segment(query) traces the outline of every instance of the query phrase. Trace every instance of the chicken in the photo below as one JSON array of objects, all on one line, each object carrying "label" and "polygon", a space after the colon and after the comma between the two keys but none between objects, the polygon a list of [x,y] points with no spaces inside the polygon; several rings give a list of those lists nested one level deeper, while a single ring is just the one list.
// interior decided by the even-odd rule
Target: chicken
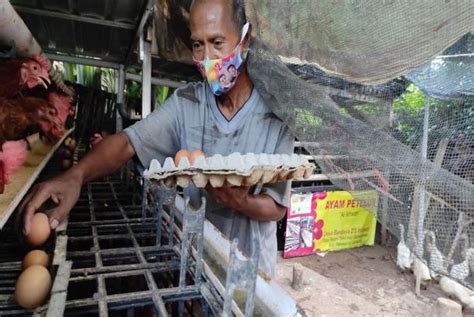
[{"label": "chicken", "polygon": [[12,97],[17,95],[22,90],[26,88],[30,89],[40,85],[46,88],[51,83],[48,72],[49,70],[49,64],[46,58],[36,55],[30,58],[18,59],[0,60],[0,97]]},{"label": "chicken", "polygon": [[440,274],[446,274],[445,259],[443,254],[439,250],[436,245],[436,238],[435,233],[429,230],[425,230],[425,238],[428,237],[427,244],[427,248],[429,253],[430,265],[431,269],[430,270],[431,277],[434,279],[438,279],[440,276]]},{"label": "chicken", "polygon": [[48,95],[48,102],[55,108],[57,112],[56,117],[59,123],[64,126],[69,115],[74,115],[74,109],[71,104],[73,100],[73,98],[69,96],[56,93],[57,92],[50,92]]},{"label": "chicken", "polygon": [[39,124],[43,132],[45,132],[48,137],[54,141],[60,138],[64,134],[66,121],[69,115],[74,115],[74,109],[71,105],[72,97],[56,93],[57,92],[50,92],[48,95],[48,99],[49,105],[53,107],[55,114],[50,126],[47,122]]},{"label": "chicken", "polygon": [[442,276],[439,283],[441,288],[449,297],[458,299],[461,303],[464,308],[474,309],[474,292],[459,283],[448,277]]},{"label": "chicken", "polygon": [[413,261],[413,256],[411,252],[407,246],[406,247],[404,236],[404,228],[403,224],[399,223],[400,233],[400,241],[398,245],[397,246],[397,264],[403,272],[407,270],[412,269],[411,268]]},{"label": "chicken", "polygon": [[22,139],[27,136],[28,130],[35,126],[40,121],[42,112],[45,112],[48,106],[47,102],[43,99],[34,97],[29,97],[10,99],[0,97],[0,144],[4,143],[5,141]]},{"label": "chicken", "polygon": [[44,99],[35,97],[21,97],[10,99],[0,98],[0,144],[6,141],[13,140],[18,140],[24,138],[33,131],[30,130],[39,128],[42,134],[50,141],[55,141],[63,135],[65,130],[64,125],[65,118],[64,115],[72,107],[56,100],[51,103]]},{"label": "chicken", "polygon": [[3,143],[0,153],[0,194],[4,192],[4,186],[9,183],[9,176],[17,170],[26,160],[27,156],[27,152],[26,143],[23,141],[10,141]]},{"label": "chicken", "polygon": [[415,288],[416,286],[415,292],[417,296],[420,296],[420,289],[422,285],[425,289],[427,284],[431,279],[430,272],[430,271],[428,267],[419,258],[415,256],[414,258],[413,267],[413,272],[415,276]]},{"label": "chicken", "polygon": [[473,257],[474,249],[470,248],[466,250],[464,250],[464,261],[461,262],[453,265],[451,268],[450,275],[455,278],[461,280],[466,280],[470,273],[469,262],[470,262],[472,257]]}]

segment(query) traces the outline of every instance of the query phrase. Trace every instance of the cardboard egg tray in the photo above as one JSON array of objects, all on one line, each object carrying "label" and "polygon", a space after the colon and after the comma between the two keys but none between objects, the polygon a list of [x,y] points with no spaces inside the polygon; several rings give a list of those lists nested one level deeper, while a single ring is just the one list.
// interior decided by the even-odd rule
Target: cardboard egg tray
[{"label": "cardboard egg tray", "polygon": [[250,153],[243,155],[239,153],[233,153],[225,157],[219,154],[207,158],[203,156],[196,158],[192,165],[186,157],[182,158],[177,167],[172,157],[167,157],[162,167],[158,160],[152,160],[149,168],[145,171],[144,176],[149,179],[163,181],[168,187],[177,184],[182,187],[186,187],[192,182],[199,188],[204,188],[209,184],[213,187],[221,187],[227,184],[231,186],[252,186],[258,184],[264,184],[287,180],[296,179],[307,178],[312,175],[315,166],[309,162],[305,156],[293,154],[292,155],[282,154],[256,154]]}]

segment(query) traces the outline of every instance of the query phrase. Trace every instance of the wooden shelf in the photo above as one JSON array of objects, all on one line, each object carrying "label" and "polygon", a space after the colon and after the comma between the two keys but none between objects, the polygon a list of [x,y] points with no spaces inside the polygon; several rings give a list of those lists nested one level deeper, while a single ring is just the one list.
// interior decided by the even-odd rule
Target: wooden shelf
[{"label": "wooden shelf", "polygon": [[13,212],[20,203],[30,188],[58,148],[71,133],[75,129],[69,129],[64,135],[56,144],[52,145],[43,143],[37,134],[28,137],[29,144],[31,145],[31,151],[29,151],[26,163],[14,174],[10,176],[10,183],[5,186],[5,190],[3,194],[0,194],[0,229],[3,227]]}]

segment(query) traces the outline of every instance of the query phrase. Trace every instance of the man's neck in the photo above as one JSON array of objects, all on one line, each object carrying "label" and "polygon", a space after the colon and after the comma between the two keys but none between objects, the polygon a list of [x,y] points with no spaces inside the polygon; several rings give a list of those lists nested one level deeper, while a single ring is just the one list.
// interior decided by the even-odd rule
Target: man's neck
[{"label": "man's neck", "polygon": [[227,94],[217,97],[217,102],[218,106],[225,117],[229,120],[240,110],[249,98],[252,92],[253,88],[253,84],[249,76],[246,67],[238,77],[235,85]]}]

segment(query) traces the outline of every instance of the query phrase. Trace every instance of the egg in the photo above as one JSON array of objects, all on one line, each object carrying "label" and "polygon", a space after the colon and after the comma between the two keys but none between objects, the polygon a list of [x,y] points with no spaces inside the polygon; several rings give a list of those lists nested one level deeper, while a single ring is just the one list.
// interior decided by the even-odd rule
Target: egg
[{"label": "egg", "polygon": [[26,240],[30,246],[35,247],[39,247],[43,245],[48,239],[50,235],[50,230],[49,219],[47,215],[43,213],[37,213],[32,216],[30,231],[26,237]]},{"label": "egg", "polygon": [[15,292],[15,299],[20,306],[27,309],[33,309],[43,304],[47,297],[51,288],[51,277],[49,271],[44,267],[40,265],[32,265],[21,273],[16,283]]},{"label": "egg", "polygon": [[190,163],[193,164],[194,164],[194,162],[198,157],[205,156],[204,152],[198,149],[193,150],[190,154]]},{"label": "egg", "polygon": [[61,166],[63,170],[67,170],[68,169],[73,165],[73,161],[69,159],[63,159],[61,162]]},{"label": "egg", "polygon": [[75,139],[70,138],[65,141],[65,145],[70,151],[74,151],[75,147],[76,147],[76,143]]},{"label": "egg", "polygon": [[184,149],[182,149],[176,153],[174,161],[176,166],[180,165],[179,164],[179,163],[183,157],[187,157],[189,161],[190,159],[190,152]]},{"label": "egg", "polygon": [[72,151],[70,149],[66,148],[64,148],[64,149],[61,154],[62,154],[62,158],[64,159],[68,159],[72,157]]},{"label": "egg", "polygon": [[49,259],[48,255],[43,251],[41,250],[33,250],[26,254],[22,262],[22,270],[24,270],[33,265],[39,265],[43,266],[47,268],[48,267]]},{"label": "egg", "polygon": [[61,158],[61,159],[65,157],[71,157],[72,155],[71,151],[67,148],[64,145],[57,150],[57,157]]}]

